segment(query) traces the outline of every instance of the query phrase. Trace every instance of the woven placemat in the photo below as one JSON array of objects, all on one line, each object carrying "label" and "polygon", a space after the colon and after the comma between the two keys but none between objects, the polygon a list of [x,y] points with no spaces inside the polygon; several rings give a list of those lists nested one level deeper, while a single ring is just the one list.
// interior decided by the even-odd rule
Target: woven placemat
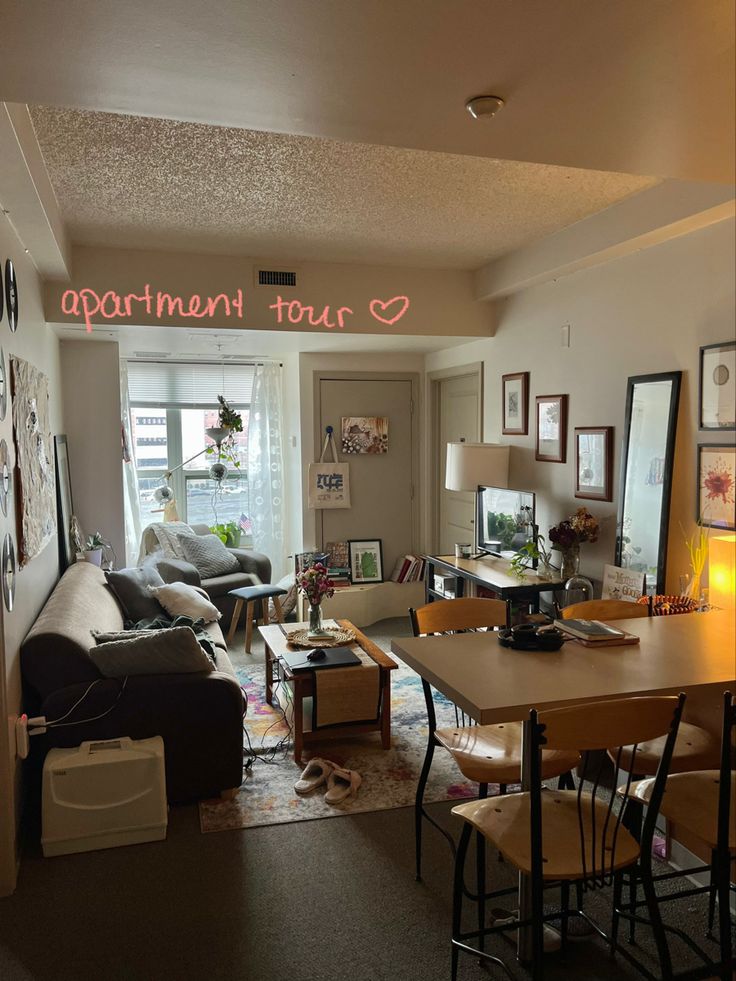
[{"label": "woven placemat", "polygon": [[286,634],[289,644],[298,647],[313,647],[317,646],[326,647],[335,647],[355,642],[356,636],[353,631],[340,628],[335,628],[327,627],[325,630],[327,636],[318,638],[319,640],[309,638],[309,633],[307,629],[296,630]]}]

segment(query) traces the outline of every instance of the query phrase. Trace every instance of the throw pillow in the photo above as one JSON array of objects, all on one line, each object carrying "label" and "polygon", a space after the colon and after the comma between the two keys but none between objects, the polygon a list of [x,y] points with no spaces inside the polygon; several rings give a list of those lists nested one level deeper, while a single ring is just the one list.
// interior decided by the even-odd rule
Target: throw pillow
[{"label": "throw pillow", "polygon": [[202,579],[208,579],[240,571],[240,564],[235,555],[228,551],[218,536],[213,534],[201,536],[197,535],[179,538],[186,559],[196,567]]},{"label": "throw pillow", "polygon": [[205,591],[198,587],[179,582],[149,588],[150,593],[171,616],[184,615],[196,620],[201,618],[206,622],[212,622],[217,620],[221,617],[221,613],[210,601]]},{"label": "throw pillow", "polygon": [[107,583],[120,605],[125,620],[138,621],[160,616],[162,612],[161,606],[148,590],[148,586],[162,586],[164,581],[154,566],[145,565],[141,567],[105,572]]},{"label": "throw pillow", "polygon": [[196,534],[190,526],[184,522],[161,522],[153,525],[154,534],[160,545],[165,557],[183,559],[185,558],[179,539],[186,536],[192,536]]},{"label": "throw pillow", "polygon": [[132,632],[130,637],[102,643],[90,649],[89,656],[104,677],[117,678],[134,675],[177,674],[183,673],[210,672],[214,669],[212,663],[201,647],[192,629],[186,626],[168,629]]}]

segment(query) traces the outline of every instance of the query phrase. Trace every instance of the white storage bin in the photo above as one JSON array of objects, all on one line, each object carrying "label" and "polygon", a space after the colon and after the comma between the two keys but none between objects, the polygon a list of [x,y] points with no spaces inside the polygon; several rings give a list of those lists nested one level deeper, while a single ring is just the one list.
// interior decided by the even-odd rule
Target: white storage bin
[{"label": "white storage bin", "polygon": [[163,739],[157,736],[136,742],[127,737],[105,741],[88,741],[75,748],[50,750],[44,762],[42,793],[42,846],[45,857],[166,839],[167,818]]}]

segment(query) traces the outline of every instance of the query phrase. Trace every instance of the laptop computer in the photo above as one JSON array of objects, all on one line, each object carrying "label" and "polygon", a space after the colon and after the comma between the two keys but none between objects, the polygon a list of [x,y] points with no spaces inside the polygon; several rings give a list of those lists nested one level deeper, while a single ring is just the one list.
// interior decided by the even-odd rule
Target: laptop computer
[{"label": "laptop computer", "polygon": [[[360,665],[361,661],[357,654],[348,647],[335,647],[333,648],[317,648],[285,652],[281,657],[292,673],[308,670]],[[324,650],[325,657],[310,661],[307,656],[316,649]]]}]

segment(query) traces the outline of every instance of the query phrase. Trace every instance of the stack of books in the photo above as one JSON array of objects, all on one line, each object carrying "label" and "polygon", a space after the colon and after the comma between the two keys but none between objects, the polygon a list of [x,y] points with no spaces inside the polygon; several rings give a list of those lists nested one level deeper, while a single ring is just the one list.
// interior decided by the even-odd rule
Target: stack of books
[{"label": "stack of books", "polygon": [[559,619],[554,621],[554,626],[577,640],[585,646],[595,647],[634,644],[639,643],[639,637],[608,624],[597,620],[575,619]]},{"label": "stack of books", "polygon": [[424,579],[425,565],[425,560],[419,556],[408,554],[398,560],[391,576],[391,580],[399,583],[417,581]]},{"label": "stack of books", "polygon": [[336,588],[345,587],[351,585],[351,578],[349,560],[349,542],[328,542],[325,547],[327,558],[326,564],[328,569],[328,574],[331,584]]}]

